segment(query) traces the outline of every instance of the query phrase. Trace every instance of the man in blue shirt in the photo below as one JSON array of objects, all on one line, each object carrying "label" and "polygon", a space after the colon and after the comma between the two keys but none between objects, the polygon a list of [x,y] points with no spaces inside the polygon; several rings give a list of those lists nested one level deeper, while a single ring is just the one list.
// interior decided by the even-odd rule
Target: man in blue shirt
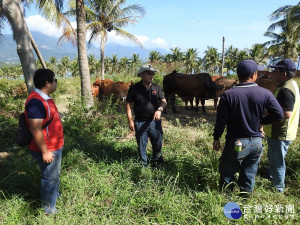
[{"label": "man in blue shirt", "polygon": [[[252,60],[244,60],[237,66],[237,74],[240,82],[232,88],[224,92],[220,99],[213,136],[214,137],[213,146],[214,150],[220,150],[220,143],[219,139],[222,135],[227,125],[227,130],[225,147],[219,161],[220,187],[222,189],[228,185],[231,191],[233,187],[232,183],[235,179],[234,174],[239,171],[238,184],[240,188],[241,192],[249,193],[253,192],[255,182],[255,178],[263,148],[262,141],[261,124],[267,124],[283,119],[283,112],[281,107],[271,92],[268,90],[258,86],[255,82],[257,78],[258,64]],[[265,108],[268,112],[268,116],[263,117]],[[241,143],[241,147],[235,147],[236,143]]]}]

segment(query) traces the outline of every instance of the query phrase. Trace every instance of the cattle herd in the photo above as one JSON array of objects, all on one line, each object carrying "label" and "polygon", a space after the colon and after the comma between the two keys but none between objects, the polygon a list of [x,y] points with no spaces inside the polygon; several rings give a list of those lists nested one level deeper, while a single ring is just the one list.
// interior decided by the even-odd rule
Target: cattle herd
[{"label": "cattle herd", "polygon": [[[184,101],[186,109],[188,109],[188,103],[190,103],[192,109],[198,110],[199,101],[201,104],[203,113],[206,113],[205,106],[205,100],[214,99],[214,108],[217,108],[218,99],[222,94],[226,90],[238,83],[238,80],[232,79],[228,79],[223,76],[217,75],[212,76],[207,73],[189,74],[183,74],[173,71],[173,72],[164,76],[163,81],[163,88],[168,104],[174,113],[177,112],[175,104],[175,99],[176,95]],[[114,101],[121,99],[125,99],[128,91],[133,82],[116,82],[109,79],[101,80],[98,77],[92,86],[92,92],[93,96],[101,100],[111,95]],[[261,71],[259,78],[255,81],[258,85],[267,89],[274,93],[276,86],[270,78],[270,72],[266,71]],[[196,103],[195,107],[193,106],[194,98]]]}]

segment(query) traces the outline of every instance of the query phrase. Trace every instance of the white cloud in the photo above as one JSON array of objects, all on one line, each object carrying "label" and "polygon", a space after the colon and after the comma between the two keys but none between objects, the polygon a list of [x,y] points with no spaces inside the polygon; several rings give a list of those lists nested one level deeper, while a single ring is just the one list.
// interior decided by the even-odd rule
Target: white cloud
[{"label": "white cloud", "polygon": [[29,29],[29,30],[36,31],[40,32],[47,35],[56,37],[60,37],[62,33],[62,29],[58,28],[45,19],[39,15],[35,15],[33,16],[28,16],[30,17],[26,18],[26,22]]},{"label": "white cloud", "polygon": [[[149,37],[145,35],[135,35],[140,42],[142,43],[143,47],[148,48],[157,48],[157,47],[161,48],[168,49],[168,46],[167,41],[159,37],[152,39]],[[122,36],[117,36],[115,31],[113,31],[108,33],[108,42],[113,42],[117,43],[121,45],[128,46],[137,46],[137,44],[127,38],[121,37]]]},{"label": "white cloud", "polygon": [[144,35],[139,36],[137,35],[136,34],[137,39],[144,45],[146,43],[150,40],[150,38]]},{"label": "white cloud", "polygon": [[47,49],[51,49],[47,46],[45,45],[42,45],[41,48]]},{"label": "white cloud", "polygon": [[[37,31],[47,35],[59,38],[62,34],[62,29],[57,27],[39,15],[34,15],[27,18],[26,17],[26,22],[29,29],[29,30],[33,31]],[[165,49],[169,49],[169,47],[166,41],[160,37],[159,37],[152,39],[149,37],[145,35],[135,35],[145,48],[157,48],[157,47]],[[136,43],[128,39],[121,36],[117,36],[115,31],[113,31],[108,33],[108,42],[113,42],[126,46],[138,46]],[[100,39],[98,38],[99,40],[95,39],[93,42],[94,45],[98,47],[100,46]],[[76,26],[76,22],[71,22],[71,23],[74,29]],[[89,30],[87,33],[87,40],[89,40],[90,34]]]},{"label": "white cloud", "polygon": [[150,41],[155,45],[156,45],[160,48],[162,48],[166,49],[168,45],[167,46],[167,42],[163,39],[159,37]]}]

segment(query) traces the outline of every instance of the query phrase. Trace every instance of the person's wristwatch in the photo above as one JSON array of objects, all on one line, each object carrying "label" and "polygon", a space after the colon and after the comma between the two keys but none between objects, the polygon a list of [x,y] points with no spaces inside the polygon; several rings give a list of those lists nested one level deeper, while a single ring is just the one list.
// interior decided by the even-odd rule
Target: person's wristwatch
[{"label": "person's wristwatch", "polygon": [[158,109],[157,110],[162,112],[163,110],[163,108],[162,107],[158,107]]}]

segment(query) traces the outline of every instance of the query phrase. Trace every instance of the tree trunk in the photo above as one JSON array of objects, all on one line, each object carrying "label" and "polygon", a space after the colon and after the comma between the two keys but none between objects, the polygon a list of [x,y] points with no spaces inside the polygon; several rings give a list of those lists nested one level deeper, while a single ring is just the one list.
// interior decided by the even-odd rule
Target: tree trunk
[{"label": "tree trunk", "polygon": [[87,108],[94,106],[94,102],[92,97],[91,86],[89,70],[87,54],[86,47],[86,28],[85,15],[84,0],[76,0],[76,5],[77,27],[77,40],[78,58],[79,70],[81,78],[81,92],[83,103]]},{"label": "tree trunk", "polygon": [[28,33],[29,33],[22,10],[21,9],[19,0],[2,0],[2,4],[0,6],[4,15],[8,20],[11,26],[13,33],[13,37],[16,42],[17,46],[17,53],[19,57],[24,75],[25,81],[27,86],[28,94],[34,89],[33,78],[34,73],[36,69],[36,66],[32,47]]},{"label": "tree trunk", "polygon": [[100,53],[101,68],[101,79],[104,80],[105,78],[105,72],[104,57],[105,41],[105,39],[102,34],[101,39],[101,51],[100,49],[101,53],[100,51],[101,55]]},{"label": "tree trunk", "polygon": [[43,69],[47,69],[47,67],[43,58],[33,37],[31,34],[30,30],[28,33],[31,41],[32,46],[41,64],[43,68]]},{"label": "tree trunk", "polygon": [[225,53],[224,49],[225,41],[225,37],[223,37],[222,46],[222,63],[221,70],[221,74],[223,77],[224,63],[224,51]]}]

